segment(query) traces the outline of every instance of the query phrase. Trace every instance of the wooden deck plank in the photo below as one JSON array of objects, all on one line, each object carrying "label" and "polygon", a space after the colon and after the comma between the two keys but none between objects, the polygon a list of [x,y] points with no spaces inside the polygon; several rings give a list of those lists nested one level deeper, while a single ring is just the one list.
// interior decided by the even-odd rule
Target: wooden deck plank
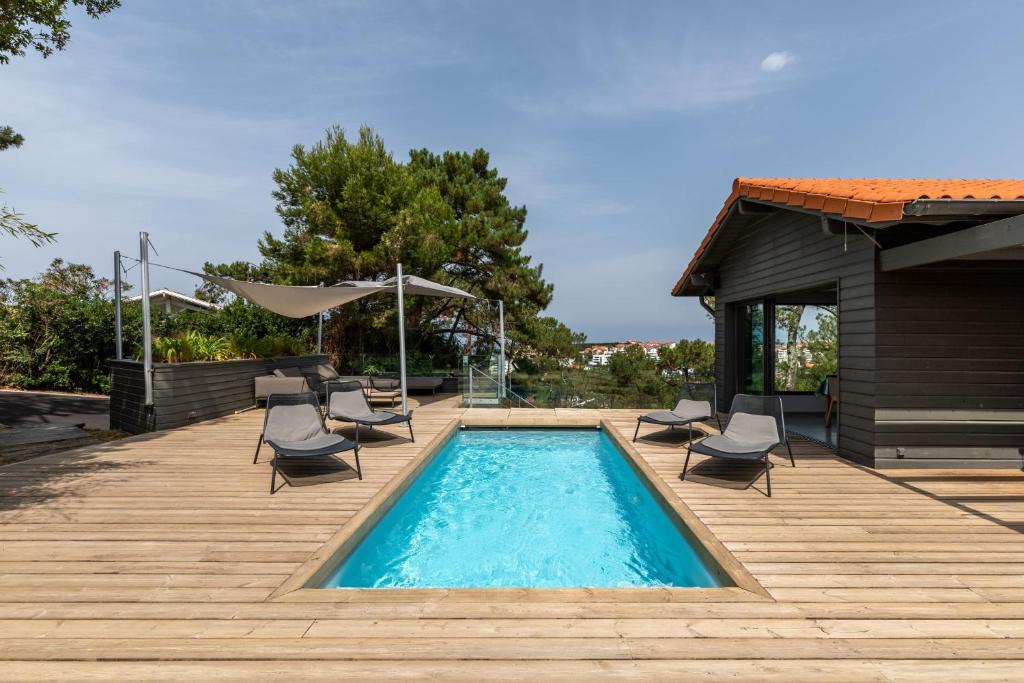
[{"label": "wooden deck plank", "polygon": [[[728,467],[694,458],[698,478],[678,480],[684,448],[641,439],[634,446],[647,464],[771,595],[766,599],[741,591],[695,591],[698,601],[678,602],[657,591],[618,594],[569,589],[540,599],[518,591],[390,591],[384,592],[302,591],[271,599],[272,594],[411,462],[461,410],[449,399],[417,408],[417,444],[398,438],[371,444],[363,452],[364,479],[267,491],[268,463],[250,464],[262,414],[253,411],[173,431],[145,435],[0,467],[0,657],[4,678],[246,679],[437,677],[466,680],[612,677],[645,680],[1009,680],[1022,678],[1024,651],[1024,476],[1017,472],[900,471],[885,475],[852,466],[807,443],[796,444],[797,467],[775,458],[772,499],[763,496],[763,481],[739,481]],[[604,418],[627,440],[632,436],[636,411],[474,411],[474,419],[496,416],[517,421]]]}]

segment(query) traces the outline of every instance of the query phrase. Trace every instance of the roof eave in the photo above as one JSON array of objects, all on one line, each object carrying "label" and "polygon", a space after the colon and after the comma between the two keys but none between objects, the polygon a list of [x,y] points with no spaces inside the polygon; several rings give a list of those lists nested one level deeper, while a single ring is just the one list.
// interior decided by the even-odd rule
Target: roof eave
[{"label": "roof eave", "polygon": [[1024,213],[1024,200],[1016,199],[1009,200],[997,199],[919,199],[907,203],[904,208],[904,216],[911,217],[931,218],[948,216],[953,217],[985,216],[998,215],[1015,215]]},{"label": "roof eave", "polygon": [[698,292],[696,288],[691,287],[690,277],[694,274],[708,252],[718,239],[722,231],[721,229],[735,214],[740,203],[740,198],[736,197],[731,203],[725,215],[718,223],[719,227],[700,251],[691,261],[683,275],[672,289],[671,295],[676,297],[687,296],[700,296],[708,294],[707,287],[702,287]]}]

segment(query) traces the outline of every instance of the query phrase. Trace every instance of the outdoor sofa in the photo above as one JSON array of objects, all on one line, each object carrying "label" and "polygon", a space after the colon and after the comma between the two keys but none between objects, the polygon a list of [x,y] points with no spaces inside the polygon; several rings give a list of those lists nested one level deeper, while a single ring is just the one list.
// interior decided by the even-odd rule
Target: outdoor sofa
[{"label": "outdoor sofa", "polygon": [[[307,391],[312,391],[325,398],[325,383],[331,381],[356,381],[360,383],[368,399],[374,402],[388,402],[391,407],[395,406],[401,395],[400,381],[395,378],[363,375],[357,376],[341,376],[329,364],[319,364],[297,368],[278,368],[270,375],[255,378],[254,388],[255,400],[260,401],[275,393],[301,393]],[[408,392],[430,392],[433,396],[442,388],[445,378],[432,376],[408,376],[407,381]]]},{"label": "outdoor sofa", "polygon": [[[430,392],[434,394],[443,387],[444,377],[428,376],[407,376],[407,388],[409,392]],[[359,381],[366,390],[372,389],[371,380],[376,379],[379,385],[383,390],[384,386],[381,380],[390,380],[397,389],[400,381],[396,378],[391,378],[373,377],[365,375],[358,376],[343,376],[336,378],[343,381]]]}]

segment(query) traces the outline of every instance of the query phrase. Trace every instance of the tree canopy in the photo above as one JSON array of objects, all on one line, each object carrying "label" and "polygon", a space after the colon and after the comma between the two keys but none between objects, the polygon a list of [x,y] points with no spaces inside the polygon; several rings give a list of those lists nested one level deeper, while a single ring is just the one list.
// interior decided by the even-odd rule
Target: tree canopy
[{"label": "tree canopy", "polygon": [[[23,219],[22,215],[6,205],[0,204],[0,233],[5,233],[12,237],[26,237],[35,247],[55,240],[55,234],[46,232],[40,229],[35,225],[27,222]],[[23,136],[17,133],[9,126],[1,126],[0,131],[0,152],[12,147],[20,147],[24,140]],[[0,270],[5,269],[0,263]]]},{"label": "tree canopy", "polygon": [[50,56],[56,51],[63,51],[70,39],[71,22],[67,13],[71,6],[82,7],[88,16],[96,19],[120,6],[120,0],[0,0],[0,64],[7,64],[12,56],[23,56],[28,49],[34,49],[45,58]]},{"label": "tree canopy", "polygon": [[[464,289],[485,300],[504,300],[510,355],[531,349],[533,344],[550,344],[553,338],[569,339],[553,319],[537,317],[551,302],[554,287],[542,278],[542,269],[524,252],[526,208],[511,205],[504,193],[507,180],[497,174],[486,151],[433,153],[425,149],[412,150],[406,163],[395,160],[374,130],[363,126],[355,139],[349,141],[343,129],[334,126],[317,144],[293,147],[290,166],[274,171],[276,208],[285,228],[280,237],[267,230],[259,241],[262,264],[206,264],[207,272],[292,285],[313,285],[351,279],[381,279],[394,275],[395,263],[402,262],[405,272]],[[496,338],[496,307],[487,301],[442,300],[411,296],[407,303],[407,330],[422,350],[452,349],[456,334],[468,339],[470,346],[492,345]],[[382,297],[371,297],[348,305],[332,316],[325,332],[326,349],[339,353],[392,352],[397,346],[394,302]],[[216,291],[204,287],[203,296],[217,296]]]},{"label": "tree canopy", "polygon": [[[70,39],[71,22],[67,15],[70,6],[81,6],[90,17],[97,18],[120,6],[120,0],[0,0],[0,64],[7,64],[12,56],[22,56],[32,47],[44,58],[64,49]],[[25,221],[22,215],[6,205],[0,205],[0,232],[16,238],[25,236],[35,247],[55,240],[55,234],[42,230],[36,225]],[[8,126],[0,126],[0,152],[12,147],[20,147],[25,138]]]}]

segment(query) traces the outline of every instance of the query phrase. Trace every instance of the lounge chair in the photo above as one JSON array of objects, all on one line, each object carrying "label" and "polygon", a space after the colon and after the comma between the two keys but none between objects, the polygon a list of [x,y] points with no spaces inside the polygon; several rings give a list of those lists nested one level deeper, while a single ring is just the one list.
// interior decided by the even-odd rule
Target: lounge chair
[{"label": "lounge chair", "polygon": [[680,479],[685,480],[691,451],[716,458],[746,461],[764,461],[767,495],[771,496],[769,453],[780,444],[786,444],[791,464],[795,467],[792,451],[786,435],[782,403],[778,396],[759,396],[738,394],[734,397],[727,426],[723,434],[710,436],[688,445],[687,453]]},{"label": "lounge chair", "polygon": [[400,380],[392,378],[375,376],[369,376],[369,388],[367,391],[368,400],[389,401],[392,409],[401,395]]},{"label": "lounge chair", "polygon": [[312,391],[316,392],[320,398],[324,396],[324,382],[339,379],[340,376],[334,368],[328,364],[316,364],[299,368],[300,373],[306,380]]},{"label": "lounge chair", "polygon": [[711,420],[713,416],[717,421],[721,432],[721,423],[717,413],[717,403],[716,384],[712,383],[689,383],[681,387],[676,406],[670,411],[657,411],[638,416],[633,442],[636,442],[641,423],[645,423],[671,427],[686,426],[689,430],[689,440],[693,438],[692,423]]},{"label": "lounge chair", "polygon": [[332,381],[326,383],[327,399],[327,418],[356,424],[356,438],[358,443],[360,426],[365,425],[370,427],[405,423],[408,427],[411,441],[415,442],[411,423],[412,413],[400,414],[384,411],[375,411],[370,405],[359,381]]},{"label": "lounge chair", "polygon": [[253,464],[257,462],[261,445],[265,442],[275,451],[270,488],[271,495],[274,491],[279,458],[295,458],[329,456],[354,449],[357,477],[362,480],[359,458],[359,444],[327,430],[320,412],[319,402],[315,393],[308,392],[299,394],[273,394],[268,396],[264,424],[254,457]]}]

